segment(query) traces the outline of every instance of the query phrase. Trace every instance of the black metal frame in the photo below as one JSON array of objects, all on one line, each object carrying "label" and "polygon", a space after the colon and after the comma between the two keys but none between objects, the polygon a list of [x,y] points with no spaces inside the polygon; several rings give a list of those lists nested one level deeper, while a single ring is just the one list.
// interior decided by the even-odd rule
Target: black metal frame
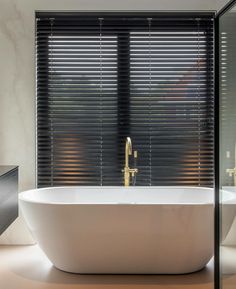
[{"label": "black metal frame", "polygon": [[236,0],[232,0],[230,1],[216,14],[216,18],[218,18],[224,14],[228,11],[236,4]]},{"label": "black metal frame", "polygon": [[[99,17],[108,15],[112,17],[117,16],[131,17],[136,16],[135,19],[139,16],[143,17],[144,16],[146,17],[161,18],[169,16],[178,15],[180,14],[184,16],[189,16],[189,18],[193,18],[193,19],[197,18],[196,15],[201,16],[212,16],[214,13],[214,11],[182,11],[150,11],[151,10],[143,11],[133,11],[135,10],[129,11],[105,11],[101,10],[95,11],[88,11],[85,10],[81,11],[73,11],[73,13],[77,15],[78,16],[87,16],[87,17],[91,16],[95,16]],[[51,17],[52,11],[41,11],[39,10],[35,12],[35,16],[36,18],[40,15],[41,19],[43,14],[46,20],[47,19],[51,19]],[[72,11],[61,12],[61,11],[56,12],[54,11],[53,13],[60,16],[66,16],[71,13]]]},{"label": "black metal frame", "polygon": [[214,152],[215,178],[215,204],[214,217],[215,221],[214,226],[214,238],[215,242],[214,247],[214,289],[220,289],[220,276],[219,259],[220,237],[220,218],[219,195],[219,181],[220,177],[219,168],[220,167],[219,162],[219,20],[216,16],[215,23],[214,31],[215,37],[215,44],[214,42],[215,50],[214,60],[215,78],[215,102],[214,106],[215,110],[214,120],[215,118],[214,133]]},{"label": "black metal frame", "polygon": [[220,144],[219,140],[220,132],[219,122],[220,118],[220,99],[219,90],[220,88],[219,83],[220,79],[220,75],[219,56],[220,58],[219,49],[219,18],[232,8],[236,4],[236,0],[231,0],[228,4],[221,9],[216,15],[215,20],[215,57],[214,61],[215,73],[215,130],[214,134],[215,144],[215,153],[214,151],[215,159],[215,218],[215,223],[214,227],[215,231],[214,262],[214,289],[221,289],[220,278],[220,161],[219,157],[220,151]]}]

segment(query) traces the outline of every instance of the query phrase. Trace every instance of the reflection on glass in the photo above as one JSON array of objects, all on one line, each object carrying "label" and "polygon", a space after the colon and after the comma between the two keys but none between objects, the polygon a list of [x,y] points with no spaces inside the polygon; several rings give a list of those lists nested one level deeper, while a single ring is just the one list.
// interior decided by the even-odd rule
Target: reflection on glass
[{"label": "reflection on glass", "polygon": [[236,288],[236,80],[236,35],[235,31],[236,23],[236,6],[235,6],[220,17],[220,165],[220,184],[221,224],[221,242],[220,257],[221,289],[227,289]]}]

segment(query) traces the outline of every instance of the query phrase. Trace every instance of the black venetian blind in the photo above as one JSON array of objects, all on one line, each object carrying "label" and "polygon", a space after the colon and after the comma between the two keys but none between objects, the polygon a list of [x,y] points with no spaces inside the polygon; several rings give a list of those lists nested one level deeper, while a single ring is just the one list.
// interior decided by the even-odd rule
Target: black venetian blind
[{"label": "black venetian blind", "polygon": [[124,155],[125,137],[131,136],[134,148],[138,150],[138,166],[137,185],[176,185],[213,186],[213,118],[214,102],[213,79],[213,22],[212,15],[173,14],[114,14],[42,13],[37,13],[37,31],[36,36],[37,58],[37,160],[38,186],[83,185],[123,185],[123,179],[121,170],[124,165]]}]

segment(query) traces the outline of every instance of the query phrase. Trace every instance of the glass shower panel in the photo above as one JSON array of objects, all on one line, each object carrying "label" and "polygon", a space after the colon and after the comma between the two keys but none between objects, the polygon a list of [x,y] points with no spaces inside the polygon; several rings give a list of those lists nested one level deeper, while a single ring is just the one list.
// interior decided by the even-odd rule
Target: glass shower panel
[{"label": "glass shower panel", "polygon": [[219,17],[219,40],[220,44],[219,48],[220,58],[220,226],[221,224],[220,233],[220,283],[222,289],[230,289],[236,288],[236,5]]}]

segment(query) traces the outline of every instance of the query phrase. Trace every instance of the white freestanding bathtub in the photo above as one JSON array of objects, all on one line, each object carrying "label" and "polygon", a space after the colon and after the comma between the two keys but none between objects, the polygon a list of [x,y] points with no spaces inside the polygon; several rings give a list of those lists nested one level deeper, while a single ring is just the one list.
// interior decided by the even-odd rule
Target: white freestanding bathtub
[{"label": "white freestanding bathtub", "polygon": [[180,274],[193,272],[201,269],[208,263],[213,253],[213,190],[209,188],[193,187],[63,187],[50,187],[52,188],[37,189],[23,192],[19,196],[21,210],[30,230],[41,248],[56,267],[62,270],[75,273],[152,274]]}]

